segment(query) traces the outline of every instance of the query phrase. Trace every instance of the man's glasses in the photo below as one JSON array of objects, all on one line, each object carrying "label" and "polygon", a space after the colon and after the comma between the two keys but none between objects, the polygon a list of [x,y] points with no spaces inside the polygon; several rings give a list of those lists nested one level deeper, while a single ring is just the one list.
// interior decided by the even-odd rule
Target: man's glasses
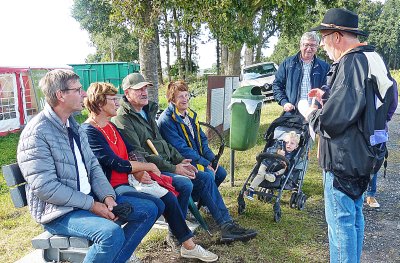
[{"label": "man's glasses", "polygon": [[328,33],[324,35],[321,35],[321,42],[324,42],[325,37],[326,37],[333,34],[337,32],[337,33],[342,36],[344,35],[340,32],[338,31],[334,31],[329,33]]},{"label": "man's glasses", "polygon": [[315,44],[310,44],[306,43],[305,45],[303,42],[302,46],[305,48],[315,49],[319,46]]},{"label": "man's glasses", "polygon": [[82,87],[75,89],[69,89],[69,88],[62,90],[63,92],[68,91],[74,91],[78,93],[79,94],[83,93],[82,92]]}]

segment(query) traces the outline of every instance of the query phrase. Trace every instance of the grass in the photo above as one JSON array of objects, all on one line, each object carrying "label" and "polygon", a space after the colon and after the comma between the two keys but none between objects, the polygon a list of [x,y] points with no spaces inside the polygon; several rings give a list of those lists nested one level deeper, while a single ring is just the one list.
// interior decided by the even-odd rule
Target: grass
[{"label": "grass", "polygon": [[[320,169],[317,167],[315,147],[310,155],[310,162],[303,189],[308,197],[305,210],[301,211],[289,208],[289,193],[285,193],[281,202],[282,218],[278,224],[273,221],[273,211],[272,204],[259,201],[247,202],[245,214],[238,216],[237,211],[237,196],[255,161],[255,157],[263,148],[264,144],[263,135],[270,123],[279,116],[281,109],[275,102],[263,105],[260,128],[257,139],[257,145],[251,149],[241,152],[235,151],[235,181],[234,188],[230,186],[229,148],[226,148],[221,160],[221,165],[227,169],[229,178],[221,185],[220,189],[229,210],[234,217],[241,225],[259,230],[258,238],[245,243],[238,242],[228,245],[218,244],[218,234],[211,238],[201,229],[196,235],[196,241],[221,256],[219,262],[328,262],[328,249],[326,239],[322,195],[322,181]],[[9,193],[2,176],[0,178],[0,262],[14,262],[32,250],[30,239],[42,231],[41,227],[30,217],[27,208],[15,209],[10,199]],[[165,257],[171,258],[163,242],[166,231],[153,230],[145,239],[136,252],[148,262],[164,262]],[[8,164],[16,161],[16,147],[18,142],[19,134],[11,134],[5,137],[0,137],[0,165]],[[205,116],[205,96],[197,96],[191,102],[192,108],[199,112],[199,116]],[[208,215],[204,215],[214,233],[218,233],[212,220]],[[160,105],[167,102],[161,100],[164,90],[160,88]],[[168,262],[187,262],[176,256],[176,260]]]}]

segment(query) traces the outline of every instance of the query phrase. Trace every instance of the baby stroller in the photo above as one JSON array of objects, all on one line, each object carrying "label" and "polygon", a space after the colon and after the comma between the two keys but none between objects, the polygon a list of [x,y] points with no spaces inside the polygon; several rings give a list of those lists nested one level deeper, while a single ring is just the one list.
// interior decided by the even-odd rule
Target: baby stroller
[{"label": "baby stroller", "polygon": [[[257,162],[245,182],[238,196],[238,214],[244,213],[246,205],[243,194],[247,191],[250,184],[257,174],[261,164],[264,159],[270,158],[269,163],[273,162],[277,164],[284,162],[287,167],[286,172],[273,182],[263,180],[259,186],[254,192],[258,199],[265,202],[275,201],[273,208],[275,222],[280,221],[282,213],[280,206],[280,201],[284,190],[288,190],[292,192],[289,204],[291,208],[296,208],[300,210],[304,209],[306,200],[306,196],[302,191],[303,180],[305,175],[308,163],[308,156],[310,148],[310,144],[309,127],[302,117],[297,115],[291,116],[282,116],[273,121],[264,136],[266,143],[263,151],[256,158]],[[272,154],[267,152],[267,148],[278,144],[282,139],[283,134],[290,131],[295,131],[300,137],[299,145],[290,161],[278,154]]]}]

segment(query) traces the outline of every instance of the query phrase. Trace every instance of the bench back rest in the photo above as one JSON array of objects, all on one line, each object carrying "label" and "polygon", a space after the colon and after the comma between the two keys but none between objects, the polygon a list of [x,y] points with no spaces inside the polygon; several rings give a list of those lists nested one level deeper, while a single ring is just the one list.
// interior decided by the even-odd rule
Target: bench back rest
[{"label": "bench back rest", "polygon": [[11,198],[13,203],[16,208],[20,208],[26,206],[27,204],[26,194],[25,187],[26,182],[23,176],[17,163],[13,163],[13,164],[3,166],[2,168],[2,172],[5,179],[6,183],[10,190],[10,192]]}]

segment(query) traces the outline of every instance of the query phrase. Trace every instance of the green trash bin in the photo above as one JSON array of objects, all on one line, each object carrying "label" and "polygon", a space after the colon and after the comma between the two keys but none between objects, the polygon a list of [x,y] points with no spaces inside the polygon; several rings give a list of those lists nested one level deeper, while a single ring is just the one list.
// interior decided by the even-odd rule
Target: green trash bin
[{"label": "green trash bin", "polygon": [[231,109],[230,136],[230,149],[242,151],[252,148],[256,144],[258,131],[260,124],[260,119],[262,103],[265,96],[261,94],[261,88],[257,86],[246,86],[238,88],[232,95],[232,99],[230,105]]}]

